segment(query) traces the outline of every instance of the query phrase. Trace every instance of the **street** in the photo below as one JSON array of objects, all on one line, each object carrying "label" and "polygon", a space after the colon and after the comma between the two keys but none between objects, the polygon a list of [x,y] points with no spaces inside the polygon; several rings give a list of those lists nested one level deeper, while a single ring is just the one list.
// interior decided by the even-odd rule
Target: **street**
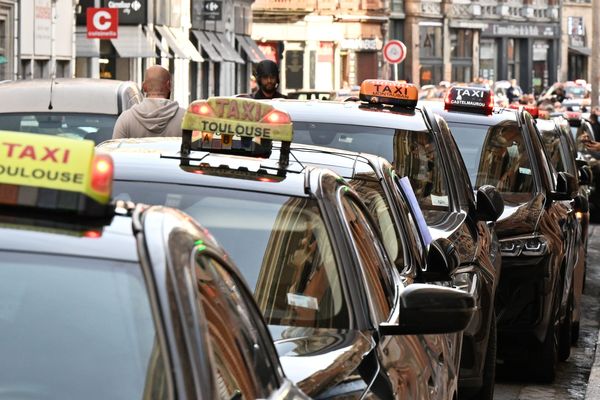
[{"label": "street", "polygon": [[599,326],[600,310],[600,225],[591,225],[589,230],[588,259],[587,274],[583,299],[581,327],[580,336],[576,347],[572,347],[570,358],[565,362],[559,363],[556,381],[552,384],[545,385],[526,382],[520,382],[515,376],[498,376],[496,382],[494,400],[545,400],[562,399],[579,400],[585,398],[587,384],[594,357]]}]

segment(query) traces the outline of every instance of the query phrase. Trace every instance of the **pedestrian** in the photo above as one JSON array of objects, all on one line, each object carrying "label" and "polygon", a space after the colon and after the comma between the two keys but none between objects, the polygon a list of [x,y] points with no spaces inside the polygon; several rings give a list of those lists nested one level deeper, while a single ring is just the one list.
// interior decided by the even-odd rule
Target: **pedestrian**
[{"label": "pedestrian", "polygon": [[506,90],[506,94],[509,104],[519,101],[523,93],[520,87],[517,83],[516,79],[511,79],[510,84],[511,82],[511,86]]},{"label": "pedestrian", "polygon": [[591,125],[594,137],[594,141],[599,142],[600,142],[600,119],[599,121],[600,113],[600,107],[598,106],[594,106],[590,114],[589,120]]},{"label": "pedestrian", "polygon": [[277,90],[280,82],[278,65],[274,62],[270,60],[264,60],[259,62],[256,68],[256,81],[259,89],[254,93],[253,98],[258,99],[287,98],[287,96],[283,95]]},{"label": "pedestrian", "polygon": [[113,132],[113,139],[121,138],[166,137],[181,136],[181,123],[186,109],[179,106],[178,102],[170,99],[172,84],[171,74],[163,66],[153,65],[146,70],[142,87],[145,97],[142,102],[123,112],[117,119]]}]

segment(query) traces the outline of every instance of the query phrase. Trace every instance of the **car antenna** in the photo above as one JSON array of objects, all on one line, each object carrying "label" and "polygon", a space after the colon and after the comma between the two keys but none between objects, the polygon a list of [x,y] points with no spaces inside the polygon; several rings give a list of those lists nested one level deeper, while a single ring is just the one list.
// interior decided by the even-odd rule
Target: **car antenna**
[{"label": "car antenna", "polygon": [[54,77],[52,77],[51,82],[50,92],[50,96],[48,108],[50,110],[54,109],[53,108],[52,101],[53,91],[54,81]]}]

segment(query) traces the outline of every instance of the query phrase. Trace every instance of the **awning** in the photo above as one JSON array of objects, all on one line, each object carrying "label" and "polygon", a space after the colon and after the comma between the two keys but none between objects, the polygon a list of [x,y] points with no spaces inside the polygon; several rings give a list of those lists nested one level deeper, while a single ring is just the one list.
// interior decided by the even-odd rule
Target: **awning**
[{"label": "awning", "polygon": [[219,53],[215,48],[211,40],[207,36],[204,31],[192,30],[192,32],[197,39],[199,45],[206,53],[212,62],[220,62],[224,60]]},{"label": "awning", "polygon": [[220,52],[225,61],[228,61],[242,64],[246,63],[244,61],[232,45],[227,39],[224,33],[219,32],[215,32],[205,31],[208,37],[213,39],[213,43],[216,43],[218,47],[217,48]]},{"label": "awning", "polygon": [[236,34],[236,38],[241,47],[244,51],[249,59],[253,63],[257,63],[261,61],[266,58],[262,52],[255,43],[249,36]]},{"label": "awning", "polygon": [[156,34],[152,28],[151,30],[148,26],[144,26],[143,28],[148,37],[153,41],[155,45],[161,53],[160,56],[166,58],[172,58],[171,54],[169,52],[168,48],[163,45],[161,40],[160,40]]},{"label": "awning", "polygon": [[166,26],[156,26],[156,28],[163,38],[167,41],[168,45],[173,51],[176,58],[190,59],[196,62],[203,62],[204,60],[198,51],[186,36],[185,34],[177,29],[172,29]]},{"label": "awning", "polygon": [[98,39],[87,39],[87,27],[77,26],[75,34],[76,36],[76,57],[99,57],[100,51],[100,45]]},{"label": "awning", "polygon": [[114,39],[110,39],[119,56],[123,58],[136,58],[140,57],[145,58],[151,58],[156,57],[156,53],[153,47],[147,37],[142,31],[141,26],[119,26],[118,31],[118,38]]},{"label": "awning", "polygon": [[585,56],[590,57],[592,53],[591,49],[587,47],[583,47],[569,46],[568,48],[570,52],[576,53],[576,54]]}]

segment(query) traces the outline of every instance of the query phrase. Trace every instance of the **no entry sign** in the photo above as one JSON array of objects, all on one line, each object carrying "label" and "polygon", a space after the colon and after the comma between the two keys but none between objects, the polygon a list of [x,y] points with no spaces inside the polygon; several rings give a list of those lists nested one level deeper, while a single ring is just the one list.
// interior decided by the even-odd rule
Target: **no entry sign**
[{"label": "no entry sign", "polygon": [[384,58],[388,63],[393,64],[397,64],[402,62],[406,57],[406,47],[403,42],[396,40],[392,40],[387,42],[383,48],[383,54]]}]

